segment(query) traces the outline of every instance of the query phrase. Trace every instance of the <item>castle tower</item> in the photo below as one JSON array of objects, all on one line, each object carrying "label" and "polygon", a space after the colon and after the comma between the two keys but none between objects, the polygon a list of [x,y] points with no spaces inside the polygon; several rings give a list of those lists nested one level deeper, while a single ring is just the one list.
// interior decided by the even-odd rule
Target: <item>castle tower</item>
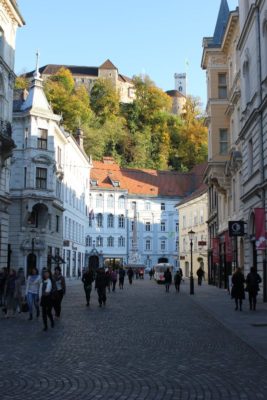
[{"label": "castle tower", "polygon": [[187,93],[187,77],[186,73],[176,73],[174,74],[175,82],[175,88],[178,92],[182,94],[186,97]]}]

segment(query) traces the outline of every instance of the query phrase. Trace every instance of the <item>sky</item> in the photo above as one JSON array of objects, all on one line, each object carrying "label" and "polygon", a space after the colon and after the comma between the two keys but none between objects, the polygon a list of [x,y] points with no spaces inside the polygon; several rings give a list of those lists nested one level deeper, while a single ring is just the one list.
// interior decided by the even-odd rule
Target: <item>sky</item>
[{"label": "sky", "polygon": [[[17,74],[34,69],[36,60],[36,49],[40,51],[40,66],[48,64],[59,64],[93,66],[99,66],[108,58],[113,62],[121,73],[130,77],[141,74],[148,74],[157,86],[165,90],[174,89],[174,73],[188,72],[188,94],[200,97],[204,108],[206,101],[206,85],[205,72],[201,70],[202,42],[203,37],[213,35],[221,0],[103,0],[99,1],[93,0],[18,0],[18,5],[26,25],[18,29],[16,41],[16,55],[15,70]],[[236,9],[238,0],[228,0],[230,10]]]}]

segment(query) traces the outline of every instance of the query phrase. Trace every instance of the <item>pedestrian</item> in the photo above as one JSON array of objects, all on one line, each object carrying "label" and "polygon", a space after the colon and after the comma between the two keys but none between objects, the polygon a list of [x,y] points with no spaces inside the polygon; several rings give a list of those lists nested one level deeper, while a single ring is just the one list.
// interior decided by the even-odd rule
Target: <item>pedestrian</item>
[{"label": "pedestrian", "polygon": [[114,292],[115,292],[117,280],[117,273],[115,269],[114,267],[111,273],[112,290]]},{"label": "pedestrian", "polygon": [[88,307],[90,304],[90,298],[92,289],[92,285],[95,279],[95,276],[94,271],[92,267],[89,267],[84,273],[82,277],[82,281],[84,285],[84,289],[86,298],[86,306]]},{"label": "pedestrian", "polygon": [[165,288],[166,292],[169,292],[169,289],[172,282],[172,275],[169,268],[166,268],[168,269],[164,272],[164,276]]},{"label": "pedestrian", "polygon": [[176,292],[179,292],[180,290],[180,286],[182,278],[182,277],[179,270],[178,269],[174,277],[174,280]]},{"label": "pedestrian", "polygon": [[238,267],[234,273],[232,277],[232,284],[231,297],[235,299],[235,302],[236,306],[235,310],[238,310],[238,302],[239,304],[239,310],[242,311],[242,303],[244,298],[245,300],[245,292],[244,287],[245,279],[240,267]]},{"label": "pedestrian", "polygon": [[132,282],[134,273],[132,267],[130,267],[127,272],[129,283],[131,286],[132,284]]},{"label": "pedestrian", "polygon": [[139,270],[138,267],[135,271],[135,276],[137,280],[139,277]]},{"label": "pedestrian", "polygon": [[16,279],[15,284],[15,292],[14,296],[16,305],[16,309],[19,309],[19,314],[22,310],[22,306],[25,301],[26,286],[26,282],[23,268],[19,268]]},{"label": "pedestrian", "polygon": [[5,282],[4,294],[6,309],[5,314],[7,319],[8,317],[12,315],[14,316],[16,311],[15,288],[16,288],[16,273],[14,269],[10,269]]},{"label": "pedestrian", "polygon": [[106,303],[106,292],[107,280],[106,276],[105,271],[103,268],[99,268],[97,271],[95,282],[95,289],[97,290],[98,296],[99,307],[102,307],[102,303],[105,307]]},{"label": "pedestrian", "polygon": [[111,272],[109,268],[107,268],[105,272],[106,278],[106,287],[107,287],[109,292],[110,292],[111,280]]},{"label": "pedestrian", "polygon": [[183,277],[183,271],[181,267],[180,266],[178,270],[181,276],[181,281],[184,282]]},{"label": "pedestrian", "polygon": [[196,274],[197,272],[198,280],[198,284],[200,287],[202,283],[202,279],[204,278],[204,271],[202,266],[200,266],[197,271]]},{"label": "pedestrian", "polygon": [[250,272],[247,276],[246,281],[246,291],[248,291],[249,297],[250,310],[256,310],[257,297],[259,289],[259,285],[262,281],[262,280],[255,267],[251,267]]},{"label": "pedestrian", "polygon": [[120,266],[119,271],[119,288],[122,289],[123,289],[125,276],[125,271],[122,266],[121,268]]},{"label": "pedestrian", "polygon": [[5,305],[4,302],[4,294],[5,284],[7,276],[7,268],[2,268],[0,271],[0,305],[1,307]]},{"label": "pedestrian", "polygon": [[27,301],[29,309],[29,320],[33,320],[33,304],[36,310],[36,317],[38,318],[40,313],[39,304],[39,293],[41,281],[41,277],[40,276],[37,268],[33,267],[30,272],[30,274],[27,279],[26,288],[26,293]]},{"label": "pedestrian", "polygon": [[153,271],[151,268],[149,271],[150,281],[152,279],[153,275]]},{"label": "pedestrian", "polygon": [[54,293],[54,300],[52,295],[52,297],[54,310],[55,310],[55,316],[56,318],[60,318],[61,310],[61,304],[64,296],[66,292],[66,287],[65,278],[62,276],[61,269],[58,265],[57,267],[55,267],[54,275],[53,277],[56,288],[56,293]]},{"label": "pedestrian", "polygon": [[145,269],[141,268],[139,270],[139,277],[140,279],[144,279],[144,270]]},{"label": "pedestrian", "polygon": [[42,281],[41,282],[39,291],[39,295],[41,300],[40,303],[42,310],[42,315],[44,327],[42,330],[47,331],[48,327],[47,322],[47,316],[49,319],[51,324],[51,328],[54,328],[54,322],[52,312],[52,279],[51,272],[47,269],[43,269]]}]

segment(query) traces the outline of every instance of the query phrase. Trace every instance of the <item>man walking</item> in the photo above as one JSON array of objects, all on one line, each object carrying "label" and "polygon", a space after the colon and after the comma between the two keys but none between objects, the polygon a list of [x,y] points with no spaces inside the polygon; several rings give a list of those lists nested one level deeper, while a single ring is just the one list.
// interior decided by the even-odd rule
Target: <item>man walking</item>
[{"label": "man walking", "polygon": [[84,289],[86,297],[86,306],[89,306],[90,302],[90,297],[92,288],[92,284],[95,279],[94,276],[94,271],[92,267],[89,267],[85,272],[82,277],[82,281],[84,285]]}]

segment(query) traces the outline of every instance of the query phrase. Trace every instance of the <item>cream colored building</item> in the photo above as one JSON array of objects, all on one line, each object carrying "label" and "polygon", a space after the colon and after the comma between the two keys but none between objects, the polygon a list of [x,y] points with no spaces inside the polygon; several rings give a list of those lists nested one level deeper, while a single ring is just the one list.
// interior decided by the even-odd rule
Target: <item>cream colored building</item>
[{"label": "cream colored building", "polygon": [[13,90],[15,78],[14,68],[16,29],[24,25],[24,21],[18,9],[16,0],[2,0],[0,3],[0,149],[1,147],[0,156],[0,267],[6,267],[9,263],[10,252],[8,246],[9,222],[9,211],[10,199],[9,195],[10,163],[10,157],[15,146],[12,137],[12,126]]},{"label": "cream colored building", "polygon": [[193,240],[193,276],[196,277],[196,272],[199,267],[202,266],[205,272],[205,279],[208,275],[207,245],[208,237],[207,217],[208,213],[208,200],[207,187],[206,185],[202,185],[199,190],[194,193],[177,206],[179,217],[179,244],[180,266],[182,268],[184,276],[189,277],[191,268],[191,247],[188,232],[192,230],[195,232]]},{"label": "cream colored building", "polygon": [[[98,67],[83,66],[65,65],[61,65],[49,64],[44,66],[39,69],[42,79],[45,80],[52,75],[56,73],[59,69],[63,67],[69,69],[73,76],[76,85],[84,85],[90,94],[96,80],[100,78],[109,79],[112,83],[113,87],[116,89],[120,96],[120,101],[123,103],[130,103],[134,100],[135,96],[135,91],[132,79],[120,73],[118,69],[110,60],[106,60],[103,64]],[[34,71],[32,71],[24,75],[28,78],[32,78]]]}]

